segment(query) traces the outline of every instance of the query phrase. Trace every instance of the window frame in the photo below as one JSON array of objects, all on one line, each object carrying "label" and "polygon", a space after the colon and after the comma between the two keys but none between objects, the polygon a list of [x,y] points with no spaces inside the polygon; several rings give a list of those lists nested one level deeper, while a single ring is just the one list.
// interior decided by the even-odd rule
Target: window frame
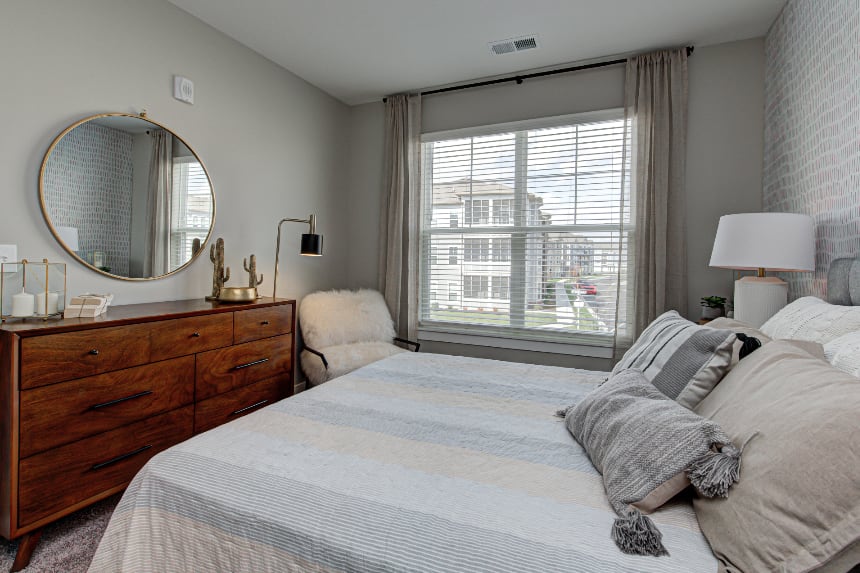
[{"label": "window frame", "polygon": [[[612,358],[612,348],[617,338],[625,345],[627,335],[622,326],[617,333],[581,332],[572,331],[564,340],[534,337],[534,328],[505,327],[503,331],[477,324],[425,321],[423,316],[419,316],[419,335],[423,339],[447,342],[456,342],[505,348],[546,351],[604,358]],[[424,143],[575,125],[626,119],[623,108],[613,108],[599,111],[466,128],[424,133],[421,137],[423,155]],[[463,228],[444,228],[453,235],[461,234],[466,238],[471,227],[482,226],[479,232],[493,234],[497,226],[500,233],[508,233],[504,223],[495,223],[505,209],[503,204],[496,209],[495,202],[509,202],[510,207],[508,227],[516,225],[515,200],[464,199]],[[631,276],[634,226],[632,217],[622,223],[561,225],[553,227],[552,232],[581,232],[583,228],[596,232],[618,233],[618,240],[627,242],[626,253],[618,253],[624,258],[627,277]],[[489,262],[512,262],[513,237],[491,238]],[[429,270],[423,258],[419,262],[420,292],[429,292]],[[496,258],[496,240],[509,240],[511,249],[507,259],[500,261]],[[628,285],[625,295],[628,300],[618,300],[617,314],[624,304],[629,309],[632,286]],[[426,170],[422,173],[424,189],[432,189],[432,174]],[[427,222],[422,215],[419,219],[421,241],[424,245]],[[513,267],[508,279],[507,289],[509,293],[516,287]],[[492,299],[496,289],[492,279],[488,279],[487,298]],[[630,173],[622,169],[622,188],[629,183]],[[629,127],[626,133],[628,146],[626,150],[628,166],[631,149]],[[487,211],[474,218],[475,201],[482,201],[478,208]],[[422,210],[432,207],[432,200],[422,199]],[[463,281],[460,301],[466,300],[466,287]],[[531,205],[527,205],[524,217],[529,217]],[[535,227],[526,226],[531,232],[541,232]],[[433,227],[431,235],[443,229]],[[463,264],[467,261],[464,247]],[[485,213],[487,222],[481,222]],[[617,273],[625,272],[618,268]]]}]

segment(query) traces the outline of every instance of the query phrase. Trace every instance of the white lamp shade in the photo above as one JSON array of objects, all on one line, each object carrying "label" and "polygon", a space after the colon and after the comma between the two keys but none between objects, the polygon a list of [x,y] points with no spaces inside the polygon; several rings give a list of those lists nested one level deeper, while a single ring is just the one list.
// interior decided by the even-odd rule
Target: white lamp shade
[{"label": "white lamp shade", "polygon": [[73,251],[77,251],[79,249],[78,234],[78,229],[73,227],[68,227],[58,226],[56,228],[56,232],[59,239],[65,244],[67,248]]},{"label": "white lamp shade", "polygon": [[741,270],[755,270],[761,268],[773,271],[813,271],[815,267],[814,236],[814,220],[808,215],[788,213],[747,213],[727,215],[720,217],[709,266]]}]

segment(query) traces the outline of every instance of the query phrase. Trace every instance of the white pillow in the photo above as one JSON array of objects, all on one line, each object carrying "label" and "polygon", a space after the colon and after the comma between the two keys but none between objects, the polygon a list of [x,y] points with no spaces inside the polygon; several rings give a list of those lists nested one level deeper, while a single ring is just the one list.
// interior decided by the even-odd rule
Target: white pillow
[{"label": "white pillow", "polygon": [[816,297],[809,296],[800,298],[787,305],[762,325],[761,331],[773,339],[796,339],[817,342],[821,344],[825,344],[845,334],[856,331],[860,331],[860,307],[832,305]]},{"label": "white pillow", "polygon": [[833,366],[853,376],[860,377],[860,331],[845,334],[825,344],[824,349],[826,359]]}]

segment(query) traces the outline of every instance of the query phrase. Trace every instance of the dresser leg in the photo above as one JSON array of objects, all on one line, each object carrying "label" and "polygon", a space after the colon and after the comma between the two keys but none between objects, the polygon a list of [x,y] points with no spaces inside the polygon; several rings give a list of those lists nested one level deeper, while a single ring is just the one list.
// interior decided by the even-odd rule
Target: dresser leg
[{"label": "dresser leg", "polygon": [[10,573],[17,572],[25,568],[29,563],[34,550],[38,544],[42,533],[42,529],[38,529],[22,536],[19,542],[17,553],[13,564]]}]

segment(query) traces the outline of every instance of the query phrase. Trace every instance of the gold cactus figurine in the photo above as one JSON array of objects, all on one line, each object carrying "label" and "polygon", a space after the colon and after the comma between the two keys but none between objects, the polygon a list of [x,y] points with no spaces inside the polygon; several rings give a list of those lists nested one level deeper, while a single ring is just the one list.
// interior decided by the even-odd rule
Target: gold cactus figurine
[{"label": "gold cactus figurine", "polygon": [[223,238],[218,238],[215,243],[210,248],[210,259],[214,265],[213,278],[212,295],[206,297],[206,300],[218,300],[222,289],[225,283],[229,281],[230,275],[230,268],[224,266],[224,242]]},{"label": "gold cactus figurine", "polygon": [[243,265],[244,269],[249,275],[249,281],[248,286],[251,288],[257,288],[263,281],[263,274],[260,274],[258,279],[256,272],[256,256],[253,254],[250,255],[250,266],[247,259],[243,259]]}]

